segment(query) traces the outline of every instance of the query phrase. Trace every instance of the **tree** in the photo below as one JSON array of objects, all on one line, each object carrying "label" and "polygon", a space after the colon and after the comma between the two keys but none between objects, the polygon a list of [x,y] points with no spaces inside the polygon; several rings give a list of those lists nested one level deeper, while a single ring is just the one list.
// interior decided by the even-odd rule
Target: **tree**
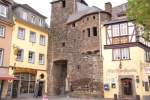
[{"label": "tree", "polygon": [[141,35],[145,40],[150,42],[150,0],[128,0],[128,7],[126,11],[127,19],[131,21],[132,19],[133,23],[134,23],[138,25],[142,25],[144,27],[141,29],[145,32]]}]

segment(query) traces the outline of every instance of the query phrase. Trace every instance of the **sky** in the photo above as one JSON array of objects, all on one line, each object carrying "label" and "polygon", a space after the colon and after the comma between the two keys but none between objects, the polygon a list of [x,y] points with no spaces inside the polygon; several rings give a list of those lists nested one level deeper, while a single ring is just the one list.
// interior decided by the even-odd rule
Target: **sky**
[{"label": "sky", "polygon": [[[46,21],[49,26],[50,24],[50,18],[51,10],[51,6],[50,2],[54,1],[52,0],[13,0],[16,2],[22,4],[27,4],[43,15],[47,17]],[[104,3],[109,2],[111,2],[113,7],[121,4],[127,2],[127,0],[85,0],[90,7],[93,6],[93,5],[98,7],[104,10]]]}]

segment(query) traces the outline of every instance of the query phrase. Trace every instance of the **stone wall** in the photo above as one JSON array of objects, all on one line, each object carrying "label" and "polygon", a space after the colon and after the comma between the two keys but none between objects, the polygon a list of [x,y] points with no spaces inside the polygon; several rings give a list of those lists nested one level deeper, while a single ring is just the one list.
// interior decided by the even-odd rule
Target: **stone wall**
[{"label": "stone wall", "polygon": [[[95,13],[85,16],[81,19],[76,22],[69,25],[65,24],[70,14],[74,13],[74,8],[73,4],[71,0],[67,0],[65,9],[61,7],[61,2],[53,3],[52,6],[51,27],[51,33],[49,37],[49,41],[48,64],[48,76],[49,74],[48,81],[49,85],[48,86],[48,94],[51,95],[55,95],[54,90],[55,87],[54,82],[57,76],[52,74],[54,72],[53,70],[55,66],[54,65],[54,61],[62,60],[66,60],[67,62],[67,75],[69,75],[69,81],[71,82],[72,86],[72,96],[76,96],[76,93],[85,92],[96,92],[97,95],[103,95],[102,93],[103,79],[103,72],[102,61],[103,63],[100,53],[101,48],[100,47],[99,34],[101,34],[99,30],[99,19],[100,17],[101,18],[101,22],[105,21],[108,17],[111,17],[106,13],[101,13],[99,17],[99,13]],[[97,26],[97,36],[93,36],[93,32],[92,28]],[[88,37],[87,28],[90,28],[91,37]],[[65,46],[63,45],[65,42]],[[58,71],[55,72],[59,72],[59,69]]]}]

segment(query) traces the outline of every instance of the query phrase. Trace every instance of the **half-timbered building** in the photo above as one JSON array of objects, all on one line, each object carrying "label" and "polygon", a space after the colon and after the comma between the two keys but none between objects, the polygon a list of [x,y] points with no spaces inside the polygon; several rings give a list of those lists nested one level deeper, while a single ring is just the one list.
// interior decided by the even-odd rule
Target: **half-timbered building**
[{"label": "half-timbered building", "polygon": [[146,42],[140,35],[144,33],[141,28],[140,26],[134,24],[126,19],[126,16],[125,11],[127,6],[126,2],[125,4],[120,5],[112,9],[112,19],[113,20],[102,23],[103,27],[102,28],[102,37],[103,53],[103,58],[104,86],[104,98],[107,100],[114,100],[114,96],[116,99],[118,98],[122,100],[127,100],[125,99],[132,100],[150,100],[150,70],[150,42]]}]

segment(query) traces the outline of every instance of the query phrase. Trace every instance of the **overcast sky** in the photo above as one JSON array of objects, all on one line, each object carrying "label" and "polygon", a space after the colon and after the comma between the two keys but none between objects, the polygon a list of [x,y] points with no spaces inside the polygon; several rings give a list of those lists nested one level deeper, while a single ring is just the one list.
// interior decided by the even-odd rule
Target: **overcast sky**
[{"label": "overcast sky", "polygon": [[[22,4],[27,4],[36,10],[43,15],[47,17],[47,21],[46,19],[47,24],[50,24],[50,20],[51,6],[50,2],[54,0],[13,0],[16,2]],[[127,2],[127,0],[85,0],[88,4],[89,6],[93,6],[93,5],[98,7],[104,10],[104,3],[109,2],[111,2],[113,7],[121,4]]]}]

